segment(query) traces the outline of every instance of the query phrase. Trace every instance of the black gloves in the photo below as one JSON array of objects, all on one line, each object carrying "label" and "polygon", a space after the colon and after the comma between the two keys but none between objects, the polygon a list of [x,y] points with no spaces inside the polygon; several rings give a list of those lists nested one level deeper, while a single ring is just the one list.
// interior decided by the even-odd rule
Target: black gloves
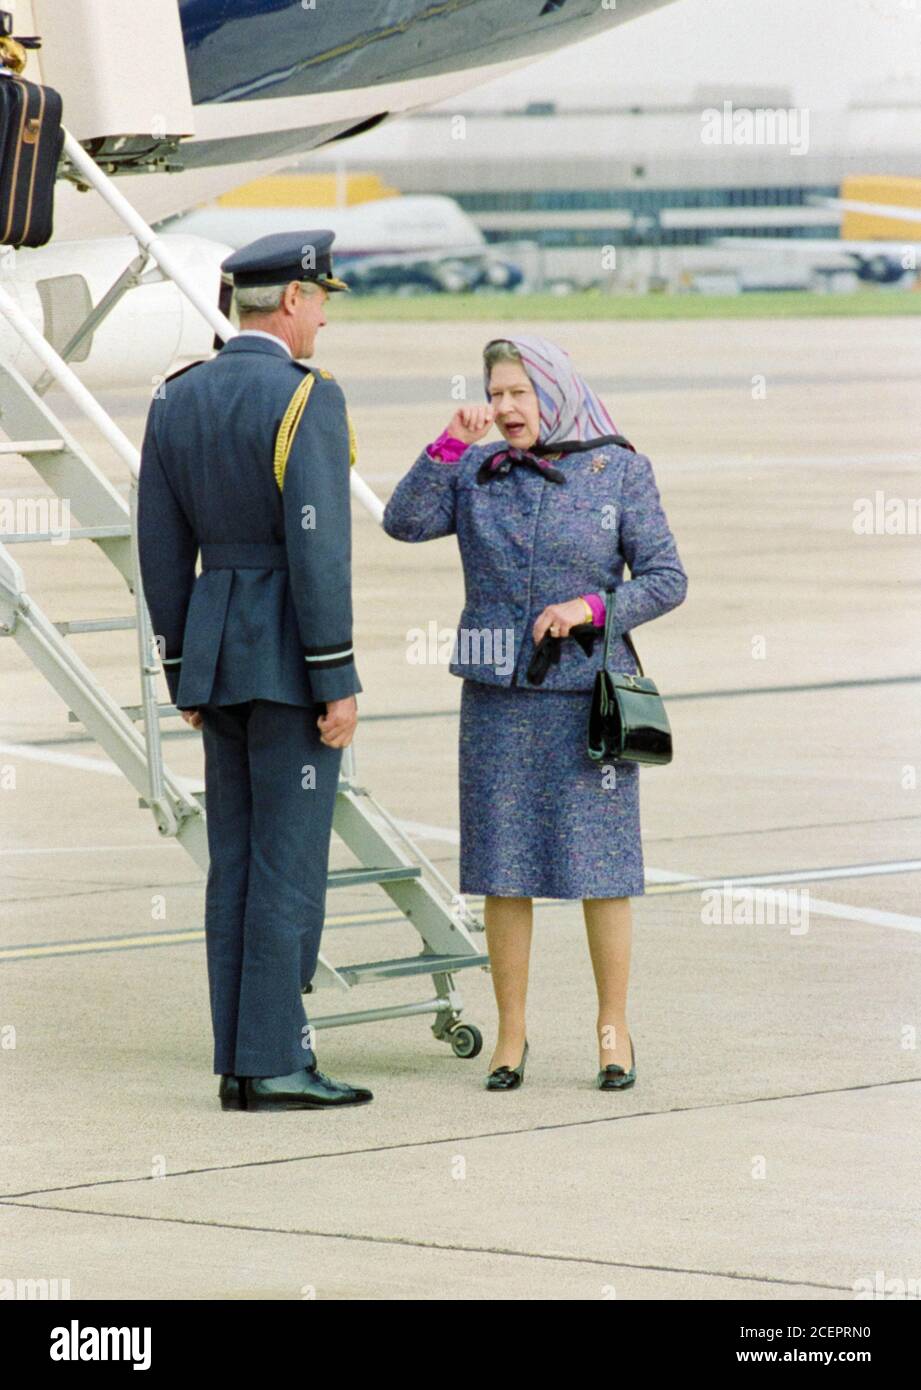
[{"label": "black gloves", "polygon": [[[535,685],[542,684],[551,665],[560,663],[561,644],[566,638],[552,636],[548,628],[540,642],[536,647],[526,673],[528,683]],[[575,640],[587,656],[591,655],[595,640],[601,635],[601,630],[592,623],[586,622],[572,627],[568,635]]]}]

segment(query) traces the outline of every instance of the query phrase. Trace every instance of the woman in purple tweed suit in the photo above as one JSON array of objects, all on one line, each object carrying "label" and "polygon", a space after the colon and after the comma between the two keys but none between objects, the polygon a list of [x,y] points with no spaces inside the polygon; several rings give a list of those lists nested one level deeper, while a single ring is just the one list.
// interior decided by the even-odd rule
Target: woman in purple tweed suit
[{"label": "woman in purple tweed suit", "polygon": [[[467,594],[449,670],[463,679],[460,721],[460,892],[485,894],[484,916],[498,1012],[498,1036],[486,1085],[491,1090],[520,1086],[527,1052],[525,1009],[534,897],[581,899],[598,997],[599,1087],[620,1090],[635,1080],[635,1055],[626,1016],[632,923],[629,897],[645,893],[637,763],[596,764],[585,750],[593,678],[602,658],[605,590],[615,589],[610,670],[638,670],[622,634],[680,605],[688,581],[660,500],[650,461],[621,438],[606,410],[562,349],[535,334],[492,340],[484,349],[485,406],[461,406],[440,438],[424,449],[394,491],[384,513],[384,530],[397,539],[416,542],[457,533]],[[535,650],[547,631],[559,641],[560,658],[537,686],[526,675]],[[568,633],[588,621],[600,632],[589,656]],[[506,442],[503,448],[478,443],[495,422]]]}]

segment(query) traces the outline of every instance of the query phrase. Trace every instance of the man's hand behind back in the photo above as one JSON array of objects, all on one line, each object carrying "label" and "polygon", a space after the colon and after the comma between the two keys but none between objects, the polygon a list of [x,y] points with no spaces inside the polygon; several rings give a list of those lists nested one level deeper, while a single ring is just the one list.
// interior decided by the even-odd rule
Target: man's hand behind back
[{"label": "man's hand behind back", "polygon": [[[326,702],[327,708],[326,714],[319,717],[317,721],[321,736],[321,741],[329,746],[344,748],[352,741],[357,724],[357,701],[353,695],[339,700]],[[201,713],[197,709],[180,711],[182,718],[194,728],[201,728],[203,721]]]},{"label": "man's hand behind back", "polygon": [[355,695],[340,699],[326,702],[326,714],[318,717],[317,722],[320,731],[321,741],[328,746],[342,748],[347,747],[352,740],[357,723],[357,703]]}]

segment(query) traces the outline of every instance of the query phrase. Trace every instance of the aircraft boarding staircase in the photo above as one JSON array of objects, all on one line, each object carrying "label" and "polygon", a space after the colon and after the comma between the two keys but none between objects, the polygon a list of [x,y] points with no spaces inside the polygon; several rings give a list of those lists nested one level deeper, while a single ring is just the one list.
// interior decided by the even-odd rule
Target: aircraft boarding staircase
[{"label": "aircraft boarding staircase", "polygon": [[[208,863],[204,785],[171,772],[163,760],[159,720],[178,714],[173,705],[158,703],[157,686],[160,665],[140,579],[135,523],[139,453],[67,365],[68,359],[124,293],[149,279],[171,278],[225,341],[237,330],[189,281],[164,244],[68,131],[63,150],[68,176],[95,188],[128,225],[140,252],[58,355],[0,283],[0,310],[47,368],[34,388],[13,366],[0,363],[0,426],[10,442],[0,442],[0,455],[23,457],[81,523],[67,531],[68,539],[93,543],[117,569],[134,599],[134,614],[125,617],[51,622],[28,591],[23,571],[10,552],[13,545],[54,541],[56,530],[0,534],[0,635],[11,637],[138,792],[140,805],[151,810],[160,835],[174,837],[204,873]],[[309,1019],[316,1029],[422,1014],[434,1014],[433,1033],[462,1057],[476,1057],[483,1043],[478,1029],[461,1020],[461,1002],[452,976],[462,968],[489,966],[472,936],[483,929],[451,885],[370,793],[356,783],[352,747],[344,750],[333,824],[334,831],[359,861],[359,867],[330,871],[329,890],[377,884],[421,937],[422,951],[411,956],[335,967],[322,952],[310,990],[333,986],[346,993],[361,984],[417,976],[432,976],[434,998]],[[122,707],[102,685],[68,640],[77,634],[136,628],[141,704]],[[129,501],[113,486],[42,398],[55,380],[110,443],[126,466],[130,482]],[[353,469],[352,490],[379,521],[382,504]]]}]

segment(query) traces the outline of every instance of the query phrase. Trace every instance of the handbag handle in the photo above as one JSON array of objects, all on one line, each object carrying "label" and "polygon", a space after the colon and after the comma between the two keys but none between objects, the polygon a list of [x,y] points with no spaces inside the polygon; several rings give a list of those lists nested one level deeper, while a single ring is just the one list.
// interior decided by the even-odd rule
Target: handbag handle
[{"label": "handbag handle", "polygon": [[[614,590],[605,591],[606,615],[604,637],[604,648],[602,662],[602,668],[607,669],[610,651],[613,624],[612,620],[613,610]],[[644,676],[643,667],[637,651],[633,642],[630,632],[623,632],[622,637],[631,652],[637,664],[639,675]]]}]

